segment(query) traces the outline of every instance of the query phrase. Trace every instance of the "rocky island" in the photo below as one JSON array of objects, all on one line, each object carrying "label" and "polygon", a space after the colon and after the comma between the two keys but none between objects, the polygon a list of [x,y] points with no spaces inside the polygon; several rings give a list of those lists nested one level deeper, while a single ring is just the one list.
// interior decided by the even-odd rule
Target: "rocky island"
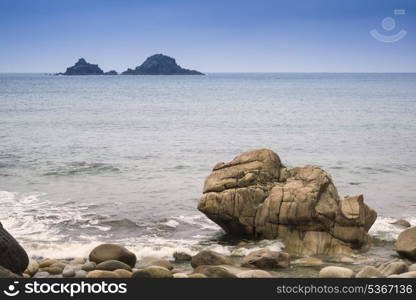
[{"label": "rocky island", "polygon": [[204,75],[203,73],[193,70],[185,69],[179,66],[174,58],[161,54],[156,54],[149,57],[139,66],[134,69],[128,69],[120,74],[125,75]]},{"label": "rocky island", "polygon": [[65,73],[58,73],[58,75],[102,75],[104,74],[103,69],[99,68],[97,64],[91,64],[87,62],[84,58],[80,58],[75,65],[67,68]]}]

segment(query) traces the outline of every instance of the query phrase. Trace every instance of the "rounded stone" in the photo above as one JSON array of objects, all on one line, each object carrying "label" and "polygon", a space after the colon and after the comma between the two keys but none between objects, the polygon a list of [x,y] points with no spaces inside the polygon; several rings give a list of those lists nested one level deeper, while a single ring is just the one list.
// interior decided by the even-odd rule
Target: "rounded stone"
[{"label": "rounded stone", "polygon": [[270,273],[263,270],[247,270],[249,271],[244,271],[240,273],[237,274],[237,277],[240,278],[270,278],[272,277]]},{"label": "rounded stone", "polygon": [[137,270],[133,273],[132,278],[173,278],[173,276],[169,270],[163,267],[157,266],[150,266],[146,268]]},{"label": "rounded stone", "polygon": [[100,270],[95,270],[90,272],[89,272],[86,277],[87,278],[119,278],[118,274],[114,272],[110,271]]},{"label": "rounded stone", "polygon": [[105,261],[110,260],[115,260],[120,261],[125,263],[131,267],[134,267],[136,260],[136,255],[124,247],[120,245],[114,244],[101,244],[92,250],[89,256],[89,260],[94,262],[98,264]]},{"label": "rounded stone", "polygon": [[320,278],[351,278],[354,276],[354,272],[350,269],[342,267],[333,266],[329,266],[320,270],[319,275]]},{"label": "rounded stone", "polygon": [[109,260],[98,264],[95,269],[98,270],[102,270],[113,271],[119,269],[123,269],[129,271],[131,271],[131,267],[128,265],[122,262],[115,260]]}]

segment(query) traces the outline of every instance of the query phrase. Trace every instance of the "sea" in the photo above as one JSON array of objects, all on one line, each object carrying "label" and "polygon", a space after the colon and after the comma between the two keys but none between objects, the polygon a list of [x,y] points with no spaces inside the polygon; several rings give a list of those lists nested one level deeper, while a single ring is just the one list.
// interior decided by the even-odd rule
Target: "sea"
[{"label": "sea", "polygon": [[291,167],[313,164],[327,170],[332,176],[340,196],[363,194],[366,203],[378,212],[378,219],[369,231],[376,243],[376,256],[385,247],[390,248],[402,229],[390,223],[402,217],[416,226],[416,73],[210,73],[204,76],[56,76],[44,74],[0,74],[0,222],[23,246],[31,257],[63,258],[87,256],[93,247],[101,243],[121,243],[136,253],[137,257],[152,255],[170,259],[175,251],[184,251],[193,254],[205,248],[238,257],[262,246],[280,250],[284,245],[278,240],[244,241],[229,236],[197,210],[197,202],[202,193],[203,181],[217,162],[228,161],[245,151],[258,148],[269,148],[276,152],[286,166]]}]

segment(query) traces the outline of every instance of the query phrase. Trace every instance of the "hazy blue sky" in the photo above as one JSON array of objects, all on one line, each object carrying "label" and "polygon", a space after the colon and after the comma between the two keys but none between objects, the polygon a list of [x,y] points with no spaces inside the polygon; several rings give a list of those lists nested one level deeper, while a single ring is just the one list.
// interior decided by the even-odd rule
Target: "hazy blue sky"
[{"label": "hazy blue sky", "polygon": [[[253,1],[199,0],[163,1],[159,0],[145,1],[113,0],[0,0],[0,72],[54,72],[63,71],[80,57],[86,58],[89,62],[98,64],[105,70],[113,69],[120,71],[139,65],[146,57],[155,53],[162,53],[175,57],[182,66],[206,72],[351,72],[416,71],[416,0],[297,0],[273,1],[259,0]],[[376,28],[380,33],[392,35],[403,29],[407,31],[405,38],[395,43],[385,43],[375,40],[368,32]],[[394,17],[397,26],[390,31],[383,30],[380,22],[386,17]],[[406,15],[393,15],[393,9],[406,9]]]}]

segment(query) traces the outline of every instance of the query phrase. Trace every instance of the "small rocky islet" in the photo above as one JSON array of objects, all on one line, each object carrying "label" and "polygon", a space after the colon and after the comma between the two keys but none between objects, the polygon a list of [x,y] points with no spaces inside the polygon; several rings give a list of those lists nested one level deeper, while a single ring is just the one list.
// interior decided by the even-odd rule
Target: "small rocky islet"
[{"label": "small rocky islet", "polygon": [[[195,253],[175,252],[171,260],[150,256],[137,258],[135,254],[120,244],[102,244],[92,249],[87,258],[54,259],[42,258],[29,258],[25,251],[13,237],[1,226],[0,230],[0,277],[7,278],[194,278],[266,278],[275,277],[366,278],[416,278],[416,227],[403,226],[404,222],[399,222],[404,229],[395,242],[396,257],[388,257],[381,263],[364,254],[372,246],[372,239],[367,233],[377,216],[376,212],[366,205],[362,195],[340,198],[329,174],[315,166],[288,168],[282,164],[278,155],[271,150],[262,149],[245,152],[228,163],[218,163],[206,179],[202,195],[198,202],[198,209],[219,225],[229,234],[241,237],[241,247],[246,248],[247,254],[242,257],[229,256],[207,249]],[[251,239],[278,239],[285,243],[284,251],[277,251],[267,248],[251,248],[250,243],[242,242]]]},{"label": "small rocky islet", "polygon": [[[122,75],[204,75],[203,73],[193,70],[183,68],[177,64],[175,59],[171,57],[161,54],[156,54],[147,58],[141,65],[136,67],[133,69],[129,68],[125,71],[120,74]],[[58,73],[55,75],[119,75],[115,70],[111,70],[105,73],[97,64],[92,64],[87,62],[84,58],[80,58],[73,66],[67,68],[64,73]]]}]

